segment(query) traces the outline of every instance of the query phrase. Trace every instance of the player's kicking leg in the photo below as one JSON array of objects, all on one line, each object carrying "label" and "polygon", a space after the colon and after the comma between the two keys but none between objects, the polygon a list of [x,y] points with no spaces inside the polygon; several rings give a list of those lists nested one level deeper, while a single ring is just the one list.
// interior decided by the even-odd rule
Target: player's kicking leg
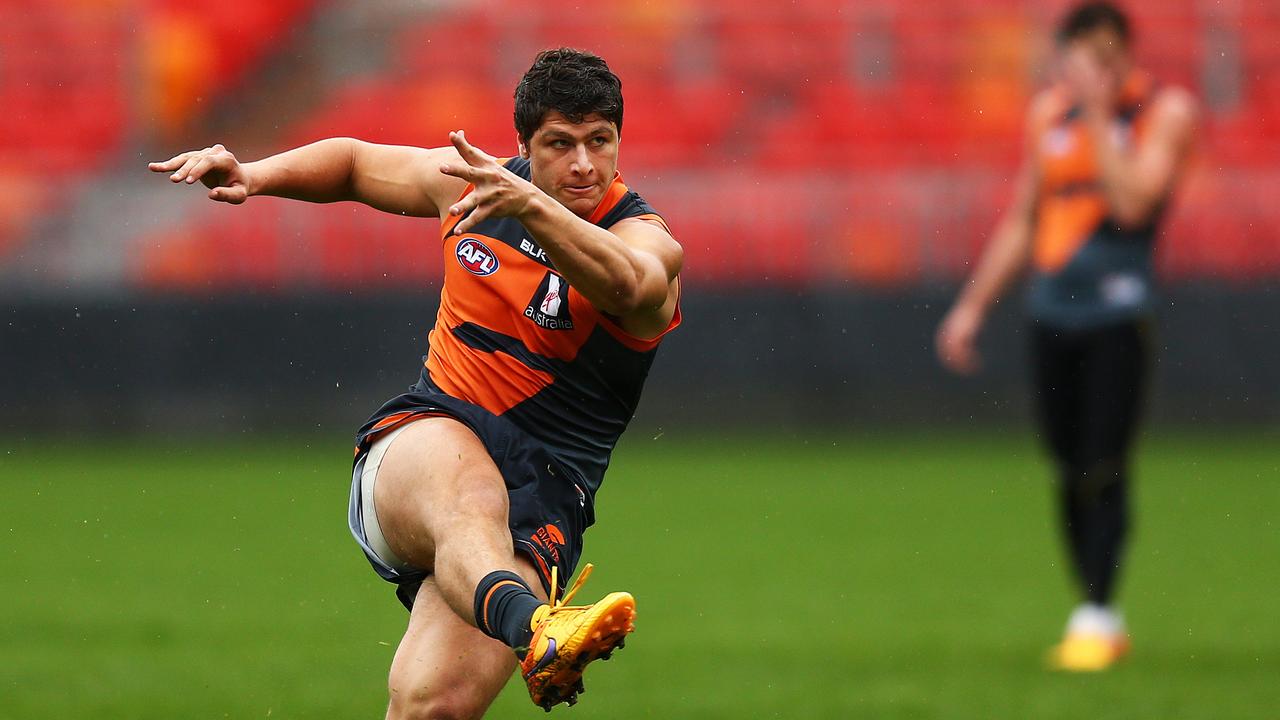
[{"label": "player's kicking leg", "polygon": [[492,643],[487,650],[464,643],[463,626],[505,643],[509,662],[520,656],[521,668],[533,701],[546,709],[562,701],[572,704],[582,691],[581,674],[588,662],[607,657],[633,627],[634,601],[627,593],[613,593],[594,605],[567,606],[587,571],[561,601],[546,602],[530,580],[531,566],[515,557],[509,524],[509,503],[505,482],[480,440],[463,424],[444,417],[414,421],[394,441],[379,467],[374,493],[378,520],[389,547],[403,562],[432,572],[429,592],[451,611],[448,624],[436,629],[426,620],[409,630],[429,639],[437,634],[459,645],[442,656],[462,666],[463,674],[478,673],[464,686],[471,697],[459,698],[432,673],[420,678],[431,682],[406,696],[410,704],[392,702],[392,710],[408,709],[407,716],[416,715],[416,708],[433,707],[440,693],[451,694],[447,706],[482,713],[502,686],[485,674],[492,667],[495,674],[503,668],[492,661]]}]

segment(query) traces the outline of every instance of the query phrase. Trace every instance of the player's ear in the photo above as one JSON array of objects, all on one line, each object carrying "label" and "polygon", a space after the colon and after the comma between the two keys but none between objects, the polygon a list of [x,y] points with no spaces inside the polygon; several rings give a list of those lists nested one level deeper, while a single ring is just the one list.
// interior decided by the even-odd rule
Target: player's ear
[{"label": "player's ear", "polygon": [[517,139],[518,149],[521,159],[529,159],[530,155],[528,146],[524,140],[517,135]]}]

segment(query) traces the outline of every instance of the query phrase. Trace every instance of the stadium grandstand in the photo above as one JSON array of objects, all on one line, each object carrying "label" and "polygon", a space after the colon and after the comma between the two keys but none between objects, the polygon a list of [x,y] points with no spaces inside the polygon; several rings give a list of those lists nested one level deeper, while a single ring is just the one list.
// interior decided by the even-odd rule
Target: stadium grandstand
[{"label": "stadium grandstand", "polygon": [[[1020,148],[1015,141],[1028,97],[1045,79],[1058,2],[925,0],[918,2],[801,0],[732,4],[707,0],[620,0],[615,3],[385,0],[377,2],[136,0],[2,1],[0,14],[0,279],[10,291],[55,293],[69,290],[208,292],[241,288],[341,290],[414,287],[437,278],[440,259],[423,224],[344,204],[319,208],[261,199],[235,209],[206,202],[201,193],[176,193],[147,177],[144,161],[219,139],[245,159],[334,134],[431,147],[459,127],[493,155],[514,153],[509,95],[531,54],[548,45],[573,45],[600,52],[624,80],[627,101],[622,173],[669,216],[688,253],[687,278],[698,285],[817,287],[847,283],[877,287],[959,279],[1004,205]],[[1178,197],[1158,254],[1163,277],[1246,282],[1279,274],[1280,133],[1273,126],[1280,104],[1280,6],[1259,2],[1212,3],[1172,0],[1130,4],[1140,30],[1139,59],[1203,97],[1208,118],[1191,177]]]},{"label": "stadium grandstand", "polygon": [[[1035,323],[1026,292],[986,298],[981,332],[949,312],[1012,199],[1030,101],[1061,67],[1053,36],[1073,0],[0,0],[0,720],[52,717],[114,719],[383,717],[433,693],[397,670],[449,654],[416,652],[442,636],[430,628],[400,648],[408,617],[347,532],[348,520],[396,528],[359,502],[371,462],[352,450],[369,415],[420,377],[429,348],[441,358],[454,340],[478,352],[457,362],[477,395],[527,398],[499,419],[474,406],[469,418],[511,431],[485,445],[503,467],[548,461],[545,483],[508,483],[525,502],[568,496],[572,526],[598,517],[581,550],[595,573],[574,604],[626,589],[639,603],[634,643],[585,681],[591,693],[552,719],[844,718],[1261,720],[1279,718],[1280,452],[1280,0],[1114,0],[1132,16],[1136,61],[1159,80],[1189,89],[1202,110],[1191,161],[1156,232],[1157,291],[1145,294],[1147,274],[1106,275],[1098,287],[1145,312],[1077,332]],[[447,306],[433,337],[446,267],[438,221],[383,214],[355,203],[311,204],[261,196],[231,207],[148,169],[148,163],[221,142],[245,161],[334,135],[419,146],[445,146],[453,129],[495,157],[517,153],[512,90],[539,50],[565,45],[599,52],[624,82],[620,173],[665,219],[684,248],[679,325],[654,357],[603,324],[552,276],[502,258],[501,304],[529,314],[529,333],[564,329],[550,356],[488,324],[463,327]],[[1103,632],[1069,668],[1056,644],[1076,601],[1072,568],[1115,567],[1117,538],[1130,538],[1117,602],[1134,651],[1115,669],[1084,676],[1045,669],[1095,670],[1119,658],[1116,615],[1083,612]],[[634,409],[596,504],[550,447],[570,438],[595,459]],[[1078,462],[1051,463],[1047,414],[1089,432]],[[409,436],[434,482],[457,467],[421,424]],[[515,676],[487,716],[545,717]],[[430,420],[469,453],[460,477],[485,479],[489,467],[460,428]],[[577,553],[552,517],[528,536],[551,552]],[[1145,394],[1130,467],[1106,448],[1137,425],[1136,388]],[[404,470],[382,470],[378,494],[413,498]],[[449,697],[419,716],[462,717],[446,682]],[[1060,526],[1087,551],[1060,553]],[[982,368],[962,377],[953,368],[976,353]],[[525,448],[531,421],[549,447]],[[1076,335],[1103,351],[1084,363]],[[468,517],[497,512],[491,493]],[[349,512],[355,457],[362,481]],[[451,282],[451,305],[473,305]],[[455,670],[475,679],[472,653]]]}]

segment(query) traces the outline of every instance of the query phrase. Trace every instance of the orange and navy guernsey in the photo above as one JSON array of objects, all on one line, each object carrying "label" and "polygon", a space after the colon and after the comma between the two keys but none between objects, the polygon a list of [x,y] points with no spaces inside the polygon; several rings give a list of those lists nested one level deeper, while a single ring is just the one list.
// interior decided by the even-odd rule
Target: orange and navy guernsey
[{"label": "orange and navy guernsey", "polygon": [[1101,140],[1132,148],[1145,133],[1154,84],[1145,73],[1135,72],[1125,82],[1109,138],[1092,137],[1083,120],[1082,109],[1060,90],[1051,91],[1051,101],[1055,105],[1042,127],[1036,129],[1035,161],[1040,172],[1033,246],[1033,276],[1028,293],[1028,308],[1032,319],[1054,326],[1083,329],[1134,320],[1149,313],[1154,305],[1152,259],[1156,230],[1163,208],[1158,209],[1143,227],[1123,227],[1110,216],[1093,145]]},{"label": "orange and navy guernsey", "polygon": [[[451,218],[443,224],[444,281],[436,323],[431,333],[422,379],[416,389],[448,395],[508,421],[544,446],[561,466],[581,481],[592,498],[601,483],[613,448],[634,414],[661,337],[681,323],[679,307],[665,330],[657,338],[634,338],[569,285],[531,235],[517,219],[506,217],[485,219],[460,236],[451,232],[461,218]],[[604,229],[631,217],[666,223],[639,195],[628,188],[617,176],[588,220]],[[512,158],[504,166],[525,181],[530,179],[530,165],[526,159]],[[381,430],[395,425],[397,413],[387,413],[367,430]],[[414,407],[401,407],[401,420],[414,414]],[[361,432],[361,444],[367,446],[369,432]]]}]

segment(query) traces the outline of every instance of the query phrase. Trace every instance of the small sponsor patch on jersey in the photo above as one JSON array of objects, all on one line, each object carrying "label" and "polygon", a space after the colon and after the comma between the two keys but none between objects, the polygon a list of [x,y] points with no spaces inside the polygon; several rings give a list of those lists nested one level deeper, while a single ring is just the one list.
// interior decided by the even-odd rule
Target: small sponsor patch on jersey
[{"label": "small sponsor patch on jersey", "polygon": [[499,262],[495,255],[485,244],[474,238],[467,238],[459,243],[456,250],[456,255],[460,264],[471,273],[481,277],[491,275],[499,269]]},{"label": "small sponsor patch on jersey", "polygon": [[563,277],[551,272],[547,272],[524,312],[526,317],[544,329],[553,330],[572,330],[574,325],[570,312],[568,298],[569,286]]},{"label": "small sponsor patch on jersey", "polygon": [[1111,274],[1102,278],[1100,287],[1102,299],[1107,305],[1115,307],[1126,307],[1140,305],[1145,299],[1147,295],[1147,284],[1140,276],[1129,274]]},{"label": "small sponsor patch on jersey", "polygon": [[550,261],[547,257],[545,251],[531,240],[527,238],[522,238],[519,243],[519,247],[520,251],[542,264],[549,265]]}]

